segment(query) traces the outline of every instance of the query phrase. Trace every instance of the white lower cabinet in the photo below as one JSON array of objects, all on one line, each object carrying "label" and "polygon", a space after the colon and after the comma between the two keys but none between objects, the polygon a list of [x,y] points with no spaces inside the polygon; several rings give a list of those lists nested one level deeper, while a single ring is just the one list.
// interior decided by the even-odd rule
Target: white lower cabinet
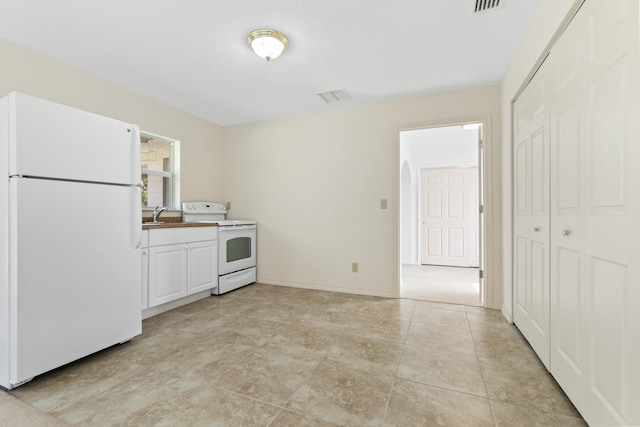
[{"label": "white lower cabinet", "polygon": [[217,241],[205,241],[201,242],[193,243],[188,244],[188,279],[187,294],[195,293],[213,288],[217,286],[218,277],[217,264]]},{"label": "white lower cabinet", "polygon": [[[155,307],[216,287],[218,278],[217,265],[217,227],[198,227],[180,228],[173,228],[155,229],[149,230],[148,263],[147,298],[148,302],[145,306],[145,297],[144,266],[143,269],[143,309]],[[144,264],[144,254],[145,248],[143,248],[143,266]]]},{"label": "white lower cabinet", "polygon": [[149,247],[149,307],[153,307],[182,297],[187,296],[187,281],[188,269],[187,256],[188,246],[184,244],[171,245],[154,247]]}]

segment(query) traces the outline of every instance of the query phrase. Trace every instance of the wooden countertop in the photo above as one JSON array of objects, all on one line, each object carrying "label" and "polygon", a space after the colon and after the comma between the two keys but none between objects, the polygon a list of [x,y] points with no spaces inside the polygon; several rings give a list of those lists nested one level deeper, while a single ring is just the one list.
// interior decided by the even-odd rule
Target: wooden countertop
[{"label": "wooden countertop", "polygon": [[209,227],[213,226],[217,227],[219,225],[216,223],[201,223],[187,222],[187,223],[180,221],[165,221],[167,222],[153,223],[142,222],[142,230],[147,230],[165,228],[171,228],[194,227]]}]

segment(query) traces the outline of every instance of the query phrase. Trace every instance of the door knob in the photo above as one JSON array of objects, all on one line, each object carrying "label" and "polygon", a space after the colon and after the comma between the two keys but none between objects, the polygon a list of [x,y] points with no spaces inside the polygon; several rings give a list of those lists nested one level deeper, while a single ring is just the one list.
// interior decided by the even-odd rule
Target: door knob
[{"label": "door knob", "polygon": [[569,236],[571,233],[572,232],[568,229],[564,229],[563,231],[562,229],[562,236]]}]

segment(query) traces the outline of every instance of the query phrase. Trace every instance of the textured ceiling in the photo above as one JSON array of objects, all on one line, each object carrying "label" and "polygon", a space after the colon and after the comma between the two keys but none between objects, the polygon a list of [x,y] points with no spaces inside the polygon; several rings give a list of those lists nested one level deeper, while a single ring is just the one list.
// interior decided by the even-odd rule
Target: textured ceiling
[{"label": "textured ceiling", "polygon": [[[121,0],[0,0],[0,37],[126,87],[220,125],[234,125],[407,97],[500,83],[540,0],[502,0],[499,9],[473,14],[475,0]],[[246,43],[247,33],[261,27],[277,29],[289,37],[289,48],[281,57],[268,63],[255,55]],[[354,99],[326,105],[316,93],[344,88]]]}]

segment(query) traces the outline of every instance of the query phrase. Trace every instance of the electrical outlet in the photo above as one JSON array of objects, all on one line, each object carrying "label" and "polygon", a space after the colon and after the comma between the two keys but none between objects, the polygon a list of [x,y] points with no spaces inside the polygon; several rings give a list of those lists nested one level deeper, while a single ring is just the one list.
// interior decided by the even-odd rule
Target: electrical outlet
[{"label": "electrical outlet", "polygon": [[359,266],[357,262],[353,262],[352,265],[352,272],[357,273],[359,268]]},{"label": "electrical outlet", "polygon": [[226,202],[226,209],[227,211],[231,210],[231,202]]},{"label": "electrical outlet", "polygon": [[383,209],[387,209],[388,205],[387,199],[381,199],[380,204],[380,208]]}]

